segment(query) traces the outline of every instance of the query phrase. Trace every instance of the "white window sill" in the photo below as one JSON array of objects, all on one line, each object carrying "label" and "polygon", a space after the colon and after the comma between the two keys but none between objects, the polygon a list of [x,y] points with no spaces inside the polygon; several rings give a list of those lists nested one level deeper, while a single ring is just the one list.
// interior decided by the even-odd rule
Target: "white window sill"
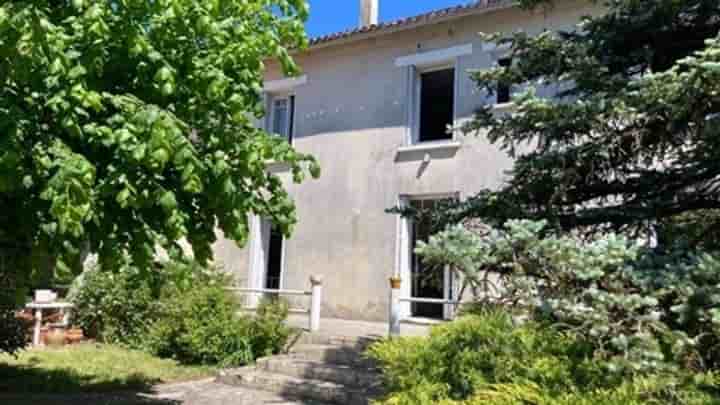
[{"label": "white window sill", "polygon": [[413,325],[426,326],[432,326],[441,324],[447,321],[446,320],[440,319],[429,318],[419,317],[414,317],[413,316],[402,319],[401,323]]},{"label": "white window sill", "polygon": [[493,112],[502,113],[511,113],[516,111],[517,107],[517,105],[513,102],[507,102],[505,103],[493,104],[492,109]]},{"label": "white window sill", "polygon": [[398,148],[398,153],[421,152],[425,152],[446,150],[450,150],[459,149],[462,144],[458,141],[436,141],[432,142],[427,142],[404,146]]},{"label": "white window sill", "polygon": [[281,171],[285,171],[290,169],[290,164],[289,164],[285,162],[281,162],[274,160],[267,160],[264,162],[267,169],[272,171],[274,172]]}]

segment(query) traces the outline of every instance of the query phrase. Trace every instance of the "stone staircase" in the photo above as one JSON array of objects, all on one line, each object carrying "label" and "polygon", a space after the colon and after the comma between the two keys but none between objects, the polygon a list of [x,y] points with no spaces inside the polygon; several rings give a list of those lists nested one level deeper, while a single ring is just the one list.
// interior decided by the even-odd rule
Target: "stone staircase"
[{"label": "stone staircase", "polygon": [[365,405],[372,399],[382,394],[382,386],[379,372],[371,360],[365,358],[361,355],[376,338],[327,336],[306,334],[290,349],[288,353],[260,359],[252,366],[221,371],[218,376],[218,382],[249,389],[269,392],[284,398],[304,400],[313,404]]}]

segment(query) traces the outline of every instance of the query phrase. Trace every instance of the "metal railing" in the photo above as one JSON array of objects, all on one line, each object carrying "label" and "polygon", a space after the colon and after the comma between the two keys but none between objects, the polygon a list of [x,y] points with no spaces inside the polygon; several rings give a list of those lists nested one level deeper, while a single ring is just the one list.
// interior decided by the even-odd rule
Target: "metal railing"
[{"label": "metal railing", "polygon": [[322,299],[322,276],[310,276],[311,291],[279,289],[255,288],[227,288],[230,291],[246,294],[271,294],[275,296],[310,296],[310,308],[306,311],[309,315],[309,328],[311,332],[319,331],[320,326]]}]

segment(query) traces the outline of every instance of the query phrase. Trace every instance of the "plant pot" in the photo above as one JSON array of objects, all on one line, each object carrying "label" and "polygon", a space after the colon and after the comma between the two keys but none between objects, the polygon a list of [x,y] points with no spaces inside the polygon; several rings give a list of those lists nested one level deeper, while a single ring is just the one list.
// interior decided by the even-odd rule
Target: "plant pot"
[{"label": "plant pot", "polygon": [[[40,329],[40,341],[42,344],[46,344],[48,335],[51,331],[51,329],[50,328],[46,326],[42,326]],[[33,331],[30,331],[30,335],[32,339],[32,337]]]},{"label": "plant pot", "polygon": [[65,332],[61,329],[52,329],[46,336],[45,341],[46,345],[54,347],[61,346],[65,344],[66,336]]},{"label": "plant pot", "polygon": [[69,344],[76,344],[82,341],[84,338],[83,330],[79,328],[74,328],[67,330],[65,333],[66,342]]}]

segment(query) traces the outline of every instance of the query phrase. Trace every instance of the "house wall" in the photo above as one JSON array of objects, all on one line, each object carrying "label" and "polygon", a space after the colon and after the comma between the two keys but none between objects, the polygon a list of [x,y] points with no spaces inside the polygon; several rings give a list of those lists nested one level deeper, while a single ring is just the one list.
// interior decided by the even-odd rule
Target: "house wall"
[{"label": "house wall", "polygon": [[[395,206],[402,195],[459,193],[462,198],[485,188],[499,187],[512,160],[482,137],[457,136],[462,145],[456,152],[432,152],[430,163],[423,163],[424,153],[399,153],[397,149],[407,145],[408,99],[407,69],[395,65],[395,58],[421,52],[472,43],[474,53],[458,58],[459,80],[456,111],[461,120],[470,119],[475,108],[493,101],[475,89],[466,70],[493,67],[496,58],[485,51],[477,32],[508,32],[520,29],[533,33],[560,27],[571,27],[582,16],[600,10],[576,1],[558,5],[548,13],[533,13],[517,10],[501,10],[349,44],[318,49],[295,56],[307,77],[307,83],[296,88],[295,149],[316,156],[322,167],[322,178],[297,185],[291,183],[289,173],[279,171],[296,203],[299,222],[292,237],[286,241],[283,289],[308,289],[310,274],[324,275],[323,316],[373,320],[383,320],[387,318],[388,281],[398,266],[398,216],[385,213],[386,208]],[[239,249],[230,241],[222,239],[215,246],[216,260],[236,276],[241,284],[247,284],[249,262],[248,249]],[[270,65],[267,80],[282,78],[277,68]]]}]

